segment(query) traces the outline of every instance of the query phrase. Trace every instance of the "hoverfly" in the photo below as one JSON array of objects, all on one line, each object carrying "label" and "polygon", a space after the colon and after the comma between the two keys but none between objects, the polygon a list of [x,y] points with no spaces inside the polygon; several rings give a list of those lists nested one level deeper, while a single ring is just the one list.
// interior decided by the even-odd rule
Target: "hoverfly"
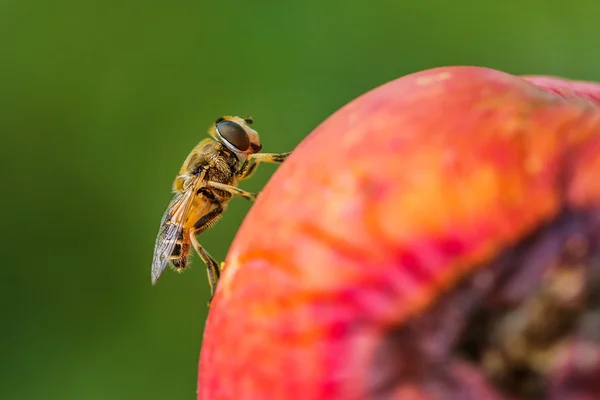
[{"label": "hoverfly", "polygon": [[163,215],[155,245],[151,274],[152,285],[156,282],[169,263],[178,271],[182,271],[187,266],[191,244],[206,266],[212,299],[221,271],[220,266],[201,245],[196,236],[214,225],[225,210],[229,201],[234,194],[253,202],[257,195],[237,188],[238,182],[251,176],[260,162],[282,163],[290,153],[258,153],[262,148],[257,132],[249,127],[253,122],[252,117],[242,118],[231,116],[226,116],[218,119],[208,130],[211,137],[201,141],[186,158],[173,184],[174,196]]}]

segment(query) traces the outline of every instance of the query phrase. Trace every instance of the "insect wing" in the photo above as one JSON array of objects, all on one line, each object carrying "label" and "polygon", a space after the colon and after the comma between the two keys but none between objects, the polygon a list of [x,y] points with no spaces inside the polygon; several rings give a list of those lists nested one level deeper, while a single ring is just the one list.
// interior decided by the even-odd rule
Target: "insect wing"
[{"label": "insect wing", "polygon": [[185,186],[185,191],[176,193],[166,210],[162,218],[159,233],[156,240],[151,273],[152,283],[155,284],[169,262],[177,241],[182,233],[184,225],[194,202],[194,198],[197,191],[204,183],[205,169],[200,174],[194,177],[190,184]]},{"label": "insect wing", "polygon": [[169,262],[177,240],[180,236],[183,230],[183,225],[189,206],[192,202],[192,196],[189,191],[184,193],[177,193],[171,201],[162,218],[158,235],[156,240],[153,258],[151,275],[152,283],[155,284]]}]

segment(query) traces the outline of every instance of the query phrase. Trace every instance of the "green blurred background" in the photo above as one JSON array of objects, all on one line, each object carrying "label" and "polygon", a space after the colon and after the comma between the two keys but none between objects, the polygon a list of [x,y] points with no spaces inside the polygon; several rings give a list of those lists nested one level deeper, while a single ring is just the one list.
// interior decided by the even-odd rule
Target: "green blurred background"
[{"label": "green blurred background", "polygon": [[[160,218],[170,199],[170,184],[187,153],[204,135],[209,124],[222,114],[253,115],[266,151],[289,151],[325,117],[359,94],[402,75],[439,65],[466,64],[487,66],[519,74],[554,74],[579,79],[600,80],[600,1],[561,1],[333,1],[121,1],[61,1],[1,0],[0,5],[0,141],[3,181],[1,242],[3,259],[0,283],[2,305],[0,398],[8,399],[195,399],[197,364],[209,291],[203,265],[196,259],[191,269],[181,276],[168,271],[154,288],[149,281],[151,256]],[[201,241],[219,261],[225,257],[227,248],[250,205],[235,198],[221,223],[201,237]],[[259,190],[276,168],[267,164],[243,188]]]}]

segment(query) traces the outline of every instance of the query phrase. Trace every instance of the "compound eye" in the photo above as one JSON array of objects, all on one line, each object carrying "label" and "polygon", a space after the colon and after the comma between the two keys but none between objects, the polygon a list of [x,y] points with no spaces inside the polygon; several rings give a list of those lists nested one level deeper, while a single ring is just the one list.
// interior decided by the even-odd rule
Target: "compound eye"
[{"label": "compound eye", "polygon": [[226,141],[238,150],[241,151],[246,151],[250,146],[250,141],[247,132],[238,124],[232,121],[225,120],[217,123],[216,125],[216,129],[219,135]]}]

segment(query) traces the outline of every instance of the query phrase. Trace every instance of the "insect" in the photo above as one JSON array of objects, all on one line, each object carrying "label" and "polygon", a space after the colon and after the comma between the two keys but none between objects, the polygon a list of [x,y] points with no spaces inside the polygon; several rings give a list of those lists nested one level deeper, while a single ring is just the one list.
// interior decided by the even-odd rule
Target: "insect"
[{"label": "insect", "polygon": [[230,199],[236,194],[252,202],[256,199],[257,194],[245,191],[237,187],[239,181],[250,177],[261,162],[282,163],[290,153],[258,153],[262,148],[257,132],[249,127],[253,122],[251,117],[243,118],[232,116],[225,116],[218,119],[209,129],[210,138],[204,139],[193,149],[184,162],[173,184],[174,195],[162,218],[158,235],[156,240],[151,271],[151,280],[154,285],[169,263],[177,272],[185,269],[188,263],[191,244],[206,266],[212,299],[222,268],[197,240],[196,236],[214,225],[225,210]]}]

